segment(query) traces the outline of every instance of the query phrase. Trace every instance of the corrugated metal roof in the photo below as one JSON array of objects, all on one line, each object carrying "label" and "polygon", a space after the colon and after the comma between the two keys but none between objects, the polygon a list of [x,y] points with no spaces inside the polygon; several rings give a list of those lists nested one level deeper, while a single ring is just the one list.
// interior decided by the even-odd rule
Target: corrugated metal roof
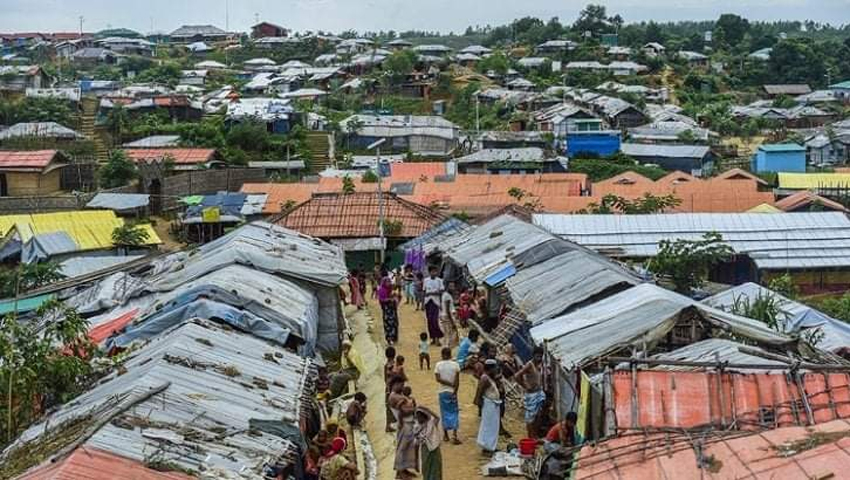
[{"label": "corrugated metal roof", "polygon": [[688,308],[695,308],[707,322],[723,326],[742,336],[770,344],[782,344],[792,341],[789,337],[776,333],[763,323],[718,310],[652,284],[641,284],[583,308],[545,322],[531,329],[530,334],[535,343],[546,344],[550,353],[569,371],[588,362],[633,345],[640,347],[644,342],[648,344],[662,337],[674,327],[679,313]]},{"label": "corrugated metal roof", "polygon": [[535,147],[528,147],[524,148],[498,149],[483,149],[473,153],[456,159],[456,162],[460,164],[477,163],[508,162],[515,162],[519,163],[530,162],[543,162],[547,161],[543,149]]},{"label": "corrugated metal roof", "polygon": [[464,232],[472,227],[462,220],[452,217],[431,228],[419,236],[406,242],[397,248],[402,251],[413,250],[418,250],[423,252],[427,255],[434,251],[440,242],[455,235]]},{"label": "corrugated metal roof", "polygon": [[180,135],[153,135],[131,142],[126,143],[122,146],[125,148],[156,148],[175,147],[179,145],[180,139]]},{"label": "corrugated metal roof", "polygon": [[148,206],[150,199],[150,195],[145,194],[111,193],[101,192],[96,194],[94,198],[86,205],[87,208],[102,209],[106,209],[120,212],[131,210]]},{"label": "corrugated metal roof", "polygon": [[490,275],[505,266],[512,258],[553,239],[552,235],[545,231],[509,215],[502,215],[484,224],[471,229],[462,234],[451,237],[440,243],[438,248],[449,258],[458,265],[466,266],[471,276],[478,282],[482,282]]},{"label": "corrugated metal roof", "polygon": [[57,157],[59,152],[55,150],[38,150],[36,151],[0,151],[0,170],[8,170],[41,171],[48,167]]},{"label": "corrugated metal roof", "polygon": [[100,449],[87,447],[76,449],[68,456],[53,463],[46,463],[18,478],[22,480],[99,480],[122,479],[145,480],[188,480],[196,477],[177,472],[164,472],[148,468],[143,461],[137,461],[121,457]]},{"label": "corrugated metal roof", "polygon": [[778,185],[780,189],[787,190],[801,190],[808,189],[815,190],[819,188],[845,188],[850,185],[850,173],[798,173],[778,172]]},{"label": "corrugated metal roof", "polygon": [[194,148],[143,148],[141,149],[125,149],[124,152],[131,160],[138,162],[143,162],[162,161],[168,158],[178,165],[189,164],[198,164],[207,163],[214,159],[216,149]]},{"label": "corrugated metal roof", "polygon": [[[658,433],[627,435],[584,447],[575,464],[576,470],[575,478],[579,480],[602,480],[711,479],[748,479],[755,480],[821,478],[844,478],[850,463],[850,422],[842,419],[809,428],[795,426],[758,432],[743,436],[737,431],[726,433],[719,430],[671,437],[671,433]],[[699,441],[699,452],[694,449],[694,443]],[[819,438],[826,439],[823,443],[817,442]]]},{"label": "corrugated metal roof", "polygon": [[286,213],[277,223],[282,226],[313,236],[326,239],[331,238],[379,237],[380,212],[383,211],[385,222],[399,222],[402,228],[397,232],[386,232],[386,236],[392,238],[412,238],[420,235],[443,220],[443,216],[428,207],[404,200],[391,193],[383,193],[383,202],[376,193],[363,192],[349,194],[339,193],[315,195],[311,199]]},{"label": "corrugated metal roof", "polygon": [[143,255],[129,255],[127,256],[80,256],[71,258],[64,260],[60,263],[60,272],[67,278],[71,278],[85,275],[143,258]]},{"label": "corrugated metal roof", "polygon": [[707,155],[710,151],[709,146],[691,145],[676,145],[623,143],[620,148],[625,155],[636,157],[652,157],[675,158],[692,158],[701,159]]},{"label": "corrugated metal roof", "polygon": [[640,283],[641,279],[624,268],[594,253],[578,249],[565,253],[531,267],[522,269],[507,281],[506,285],[515,305],[523,312],[530,323],[537,324],[561,314],[577,304],[617,286],[626,287]]},{"label": "corrugated metal roof", "polygon": [[0,315],[4,316],[12,312],[25,313],[35,310],[48,301],[56,297],[52,294],[45,294],[32,297],[23,298],[15,300],[15,299],[4,300],[0,301]]},{"label": "corrugated metal roof", "polygon": [[[710,338],[672,351],[653,355],[652,359],[698,362],[715,363],[718,358],[724,363],[739,364],[773,365],[787,368],[789,364],[768,359],[763,356],[759,356],[743,353],[740,348],[745,347],[751,350],[766,352],[757,346],[747,345],[726,339]],[[694,370],[694,368],[671,365],[659,365],[654,369],[675,371],[686,370]],[[725,367],[729,370],[746,372],[755,370]]]},{"label": "corrugated metal roof", "polygon": [[181,262],[172,262],[160,275],[156,286],[163,290],[170,290],[191,280],[232,264],[248,265],[256,269],[335,288],[346,281],[348,273],[341,249],[327,243],[291,230],[264,222],[255,222],[243,226],[224,236],[200,247],[192,253],[181,252],[174,257]]},{"label": "corrugated metal roof", "polygon": [[458,138],[458,126],[440,116],[373,115],[357,114],[350,117],[339,123],[344,130],[349,123],[356,123],[359,127],[356,131],[358,135],[366,137],[386,138],[415,135],[432,136],[452,140]]},{"label": "corrugated metal roof", "polygon": [[[116,216],[112,211],[101,210],[99,211],[78,211],[21,215],[10,215],[0,216],[0,232],[6,234],[15,227],[22,242],[27,242],[35,235],[57,232],[66,232],[79,247],[81,251],[113,248],[112,233],[115,228],[124,225],[124,221]],[[148,232],[147,246],[163,243],[150,225],[139,225]]]},{"label": "corrugated metal roof", "polygon": [[57,138],[70,139],[80,139],[84,136],[69,128],[65,127],[55,122],[32,122],[30,123],[19,123],[11,126],[0,132],[0,140],[4,140],[13,138],[28,137]]},{"label": "corrugated metal roof", "polygon": [[696,240],[709,232],[717,232],[738,253],[748,255],[759,268],[769,269],[792,268],[810,268],[850,266],[850,219],[840,212],[808,212],[768,215],[753,213],[715,214],[710,213],[645,215],[576,215],[534,214],[533,222],[557,235],[593,249],[609,251],[619,256],[632,257],[649,257],[657,254],[659,241],[677,239]]},{"label": "corrugated metal roof", "polygon": [[[312,395],[309,378],[310,361],[247,334],[223,329],[208,321],[197,320],[181,325],[145,345],[123,362],[124,370],[107,375],[96,386],[24,432],[6,452],[27,447],[27,442],[34,441],[51,428],[62,429],[64,422],[79,420],[91,423],[119,404],[118,414],[83,442],[81,446],[97,448],[128,459],[143,462],[154,452],[167,448],[169,460],[176,466],[219,478],[250,474],[260,477],[264,463],[277,458],[292,458],[295,442],[250,427],[252,420],[268,420],[280,422],[281,427],[297,428],[301,419],[302,398]],[[162,392],[122,410],[121,405],[158,388],[165,388]]]}]

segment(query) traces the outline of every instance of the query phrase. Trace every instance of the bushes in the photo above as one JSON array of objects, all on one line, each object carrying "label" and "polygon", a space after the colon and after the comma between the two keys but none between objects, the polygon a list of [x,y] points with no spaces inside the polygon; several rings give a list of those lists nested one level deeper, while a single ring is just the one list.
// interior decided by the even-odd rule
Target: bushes
[{"label": "bushes", "polygon": [[669,173],[659,167],[642,165],[629,157],[620,154],[604,159],[582,158],[571,160],[569,166],[570,172],[588,174],[588,180],[592,182],[598,182],[619,175],[628,171],[632,171],[655,181]]},{"label": "bushes", "polygon": [[108,162],[101,166],[98,171],[98,176],[101,188],[115,188],[127,185],[138,176],[138,171],[136,165],[126,155],[124,151],[120,150],[115,150],[111,152]]}]

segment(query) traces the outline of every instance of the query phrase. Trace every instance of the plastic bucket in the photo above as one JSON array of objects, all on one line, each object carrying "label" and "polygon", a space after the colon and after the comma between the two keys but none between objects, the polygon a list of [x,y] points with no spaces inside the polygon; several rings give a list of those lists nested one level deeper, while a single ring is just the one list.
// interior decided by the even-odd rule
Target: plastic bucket
[{"label": "plastic bucket", "polygon": [[531,456],[535,453],[537,446],[537,439],[525,438],[519,441],[519,450],[521,455]]}]

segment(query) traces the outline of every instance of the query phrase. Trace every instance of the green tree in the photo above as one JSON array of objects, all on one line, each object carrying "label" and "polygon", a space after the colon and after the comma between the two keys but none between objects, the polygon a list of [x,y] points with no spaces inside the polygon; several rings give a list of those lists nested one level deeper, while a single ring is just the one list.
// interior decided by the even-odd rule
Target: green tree
[{"label": "green tree", "polygon": [[10,298],[47,285],[63,279],[60,266],[55,262],[44,262],[38,263],[21,264],[14,268],[4,268],[0,269],[0,297],[5,298]]},{"label": "green tree", "polygon": [[499,75],[506,75],[510,67],[510,62],[503,52],[494,52],[494,53],[484,58],[477,63],[476,67],[479,72],[485,73],[492,71]]},{"label": "green tree", "polygon": [[[92,368],[88,361],[94,352],[94,347],[87,336],[88,322],[73,309],[53,300],[38,308],[35,321],[22,322],[10,315],[0,320],[0,378],[0,417],[4,426],[5,439],[8,443],[23,429],[29,425],[43,412],[53,406],[67,401],[83,391],[83,380],[91,373]],[[5,473],[0,469],[0,476],[6,477]]]},{"label": "green tree", "polygon": [[661,279],[669,281],[677,292],[684,294],[690,294],[693,290],[702,286],[706,282],[711,268],[717,264],[727,260],[733,255],[732,249],[724,243],[721,235],[716,232],[708,232],[701,239],[692,241],[682,239],[670,240],[662,240],[659,244],[659,249],[657,255],[648,262],[648,270]]},{"label": "green tree", "polygon": [[622,19],[617,16],[608,18],[605,5],[589,4],[580,12],[578,19],[573,23],[572,30],[577,33],[582,34],[586,32],[590,32],[595,35],[614,32],[616,27],[617,19],[622,24]]},{"label": "green tree", "polygon": [[111,237],[113,244],[123,250],[129,247],[138,247],[143,245],[149,240],[150,236],[148,231],[140,226],[128,222],[115,228],[112,233]]},{"label": "green tree", "polygon": [[389,75],[392,85],[397,85],[403,83],[414,69],[417,59],[415,52],[411,50],[401,50],[393,53],[387,57],[383,64],[383,68]]},{"label": "green tree", "polygon": [[720,37],[728,45],[732,47],[737,47],[743,41],[745,36],[748,32],[750,27],[748,20],[737,15],[733,14],[722,14],[717,21],[715,25],[715,38]]},{"label": "green tree", "polygon": [[120,150],[115,150],[110,153],[109,160],[98,169],[99,184],[103,188],[114,188],[127,185],[132,181],[138,177],[138,170],[134,162],[128,158],[124,151]]},{"label": "green tree", "polygon": [[799,290],[793,281],[793,278],[787,273],[771,279],[768,284],[769,289],[794,301],[799,295]]},{"label": "green tree", "polygon": [[117,104],[112,107],[106,116],[105,123],[112,137],[113,143],[120,145],[124,139],[124,135],[131,130],[131,123],[128,111],[121,105]]},{"label": "green tree", "polygon": [[379,179],[378,175],[371,169],[364,172],[360,180],[364,183],[376,183],[380,180]]},{"label": "green tree", "polygon": [[579,213],[592,214],[647,214],[662,213],[681,204],[681,200],[673,195],[656,196],[646,192],[643,197],[632,200],[612,194],[605,195],[602,199],[600,203],[592,203]]}]

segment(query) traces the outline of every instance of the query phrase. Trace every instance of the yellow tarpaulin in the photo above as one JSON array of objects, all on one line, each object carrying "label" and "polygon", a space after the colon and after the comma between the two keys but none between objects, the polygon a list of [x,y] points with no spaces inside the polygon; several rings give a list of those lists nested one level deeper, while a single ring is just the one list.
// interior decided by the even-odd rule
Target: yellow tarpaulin
[{"label": "yellow tarpaulin", "polygon": [[823,188],[845,188],[850,187],[850,173],[785,173],[779,172],[778,177],[779,189],[800,190]]},{"label": "yellow tarpaulin", "polygon": [[[79,211],[48,213],[24,215],[12,215],[0,216],[0,234],[5,235],[15,226],[22,241],[26,242],[35,235],[57,232],[66,232],[79,246],[81,251],[90,250],[108,249],[113,247],[111,235],[114,229],[125,224],[124,220],[117,217],[113,211]],[[148,232],[148,238],[145,244],[154,245],[163,243],[150,225],[139,225]]]},{"label": "yellow tarpaulin", "polygon": [[748,210],[747,213],[783,213],[782,210],[772,205],[765,203],[759,205]]},{"label": "yellow tarpaulin", "polygon": [[216,207],[207,207],[202,210],[202,219],[204,223],[219,223],[221,218],[221,212],[219,207],[215,206]]}]

